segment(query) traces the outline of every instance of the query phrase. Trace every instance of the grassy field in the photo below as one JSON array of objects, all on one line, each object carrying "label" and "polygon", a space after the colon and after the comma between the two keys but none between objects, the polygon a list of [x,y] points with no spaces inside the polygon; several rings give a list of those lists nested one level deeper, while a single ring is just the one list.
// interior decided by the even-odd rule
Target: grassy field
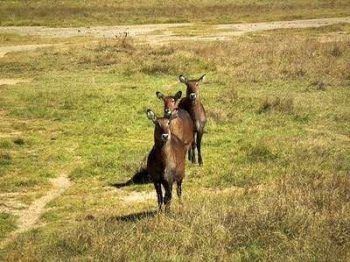
[{"label": "grassy field", "polygon": [[[349,25],[337,25],[318,29],[282,30],[245,35],[226,42],[179,43],[162,46],[141,46],[131,41],[111,40],[69,39],[69,45],[44,48],[35,51],[10,53],[0,59],[1,77],[29,79],[28,83],[0,86],[0,192],[14,194],[15,203],[29,204],[49,190],[51,179],[65,172],[74,183],[63,195],[52,202],[40,221],[39,227],[20,235],[0,252],[0,259],[12,261],[84,261],[88,260],[115,261],[136,260],[217,261],[344,261],[350,257],[350,57]],[[174,199],[172,214],[156,214],[156,198],[145,201],[133,200],[127,197],[134,192],[153,192],[153,185],[135,185],[118,191],[111,184],[126,180],[132,176],[153,144],[153,126],[146,118],[145,109],[152,108],[160,115],[162,106],[154,94],[158,90],[169,95],[186,88],[178,82],[178,74],[196,77],[206,72],[208,81],[202,84],[201,95],[209,117],[203,147],[204,167],[187,164],[187,176],[184,182],[184,206]],[[3,211],[0,215],[0,240],[16,229],[16,216]],[[0,41],[7,44],[18,44],[20,36],[2,35]],[[26,10],[12,21],[28,25]],[[17,2],[6,2],[3,8],[19,9]],[[45,13],[36,20],[38,24],[46,24]],[[261,5],[275,8],[271,1],[261,1]],[[148,3],[140,1],[141,10],[147,10]],[[249,6],[244,2],[237,2],[231,6]],[[203,11],[212,2],[203,1]],[[296,1],[296,8],[302,6],[303,1]],[[8,17],[1,24],[13,23]],[[27,5],[39,6],[40,0]],[[139,22],[153,22],[144,17]],[[340,33],[344,41],[335,40]],[[31,38],[39,44],[45,40]],[[85,22],[74,18],[74,24]],[[73,13],[65,20],[68,25]]]},{"label": "grassy field", "polygon": [[57,1],[37,0],[33,1],[7,0],[1,2],[0,11],[0,25],[38,25],[61,26],[76,26],[99,25],[122,24],[161,23],[184,22],[226,23],[239,22],[248,22],[282,20],[289,20],[307,18],[346,16],[350,16],[350,3],[346,0],[312,0],[308,1],[298,0],[288,0],[284,1],[276,0],[250,0],[246,1],[240,0],[225,0],[220,2],[211,0],[194,0],[188,1],[182,0],[170,1],[148,0],[117,1],[111,0],[101,0],[97,6],[95,0]]}]

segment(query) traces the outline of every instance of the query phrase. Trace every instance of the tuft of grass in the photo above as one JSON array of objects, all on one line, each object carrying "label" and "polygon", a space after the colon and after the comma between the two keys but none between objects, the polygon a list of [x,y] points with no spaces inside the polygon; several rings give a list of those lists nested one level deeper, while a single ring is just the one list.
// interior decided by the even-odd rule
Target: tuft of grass
[{"label": "tuft of grass", "polygon": [[273,153],[271,151],[266,145],[262,143],[259,143],[255,145],[249,147],[247,151],[247,157],[251,162],[258,161],[274,160],[277,156]]},{"label": "tuft of grass", "polygon": [[[329,176],[319,175],[314,176],[304,173],[296,179],[296,174],[281,177],[272,184],[268,184],[252,190],[235,190],[211,192],[202,192],[197,189],[189,191],[185,199],[185,206],[176,206],[174,212],[166,215],[148,211],[133,212],[127,211],[121,216],[115,210],[106,210],[102,213],[84,216],[78,223],[64,228],[60,227],[54,228],[50,231],[36,230],[22,237],[10,246],[15,250],[22,247],[22,252],[9,252],[6,258],[10,260],[20,260],[25,257],[29,259],[37,258],[55,259],[58,252],[63,260],[75,259],[130,260],[138,259],[190,260],[194,257],[209,259],[236,260],[268,260],[275,259],[280,260],[289,259],[318,260],[323,259],[332,260],[335,253],[340,261],[348,258],[350,245],[349,240],[349,191],[350,181],[348,177],[335,175]],[[25,243],[29,240],[46,244],[30,246]]]},{"label": "tuft of grass", "polygon": [[10,149],[12,146],[12,144],[10,140],[8,139],[1,139],[0,142],[0,148],[5,149]]},{"label": "tuft of grass", "polygon": [[258,113],[263,113],[277,111],[282,113],[291,114],[294,112],[294,102],[293,98],[285,98],[281,99],[280,97],[276,97],[272,98],[265,98],[265,99],[262,103],[258,111]]},{"label": "tuft of grass", "polygon": [[5,152],[1,151],[0,154],[0,165],[7,165],[11,164],[11,162],[12,158],[10,153],[9,152]]},{"label": "tuft of grass", "polygon": [[315,87],[315,89],[321,91],[325,91],[327,86],[327,85],[328,84],[323,81],[313,81],[310,85]]},{"label": "tuft of grass", "polygon": [[[6,237],[7,234],[16,228],[15,221],[15,217],[7,213],[1,212],[0,213],[0,240],[1,240]],[[0,256],[1,258],[1,254],[0,252]]]}]

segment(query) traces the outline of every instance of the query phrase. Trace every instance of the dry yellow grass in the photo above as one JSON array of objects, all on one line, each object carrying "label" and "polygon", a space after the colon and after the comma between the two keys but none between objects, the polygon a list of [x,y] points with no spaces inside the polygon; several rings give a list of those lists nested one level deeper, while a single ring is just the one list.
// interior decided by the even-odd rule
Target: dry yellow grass
[{"label": "dry yellow grass", "polygon": [[98,5],[92,0],[49,2],[41,0],[25,2],[16,0],[14,1],[4,1],[0,7],[1,25],[38,25],[65,26],[121,24],[188,22],[225,23],[240,22],[285,20],[289,20],[307,18],[326,17],[345,16],[349,16],[349,2],[345,0],[332,1],[328,0],[321,1],[313,0],[308,1],[296,0],[288,0],[284,1],[276,0],[268,0],[258,1],[250,0],[246,1],[236,0],[227,0],[218,2],[211,0],[202,1],[196,0],[187,1],[183,0],[169,1],[146,0],[138,1],[117,1],[107,0],[99,1]]}]

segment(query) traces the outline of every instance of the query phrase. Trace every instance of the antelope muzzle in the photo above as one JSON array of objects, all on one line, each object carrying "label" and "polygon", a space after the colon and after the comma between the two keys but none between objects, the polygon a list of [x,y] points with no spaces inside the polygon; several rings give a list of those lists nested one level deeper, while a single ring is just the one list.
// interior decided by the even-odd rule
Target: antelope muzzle
[{"label": "antelope muzzle", "polygon": [[165,110],[164,108],[164,113],[165,117],[169,118],[170,117],[172,113],[170,109],[166,108]]},{"label": "antelope muzzle", "polygon": [[161,139],[164,143],[165,142],[169,139],[169,134],[164,133],[164,134],[161,135]]}]

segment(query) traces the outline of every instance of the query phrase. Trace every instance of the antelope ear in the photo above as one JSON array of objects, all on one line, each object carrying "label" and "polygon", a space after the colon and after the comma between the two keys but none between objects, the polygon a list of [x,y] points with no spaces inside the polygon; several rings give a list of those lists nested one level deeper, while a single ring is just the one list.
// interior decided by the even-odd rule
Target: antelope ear
[{"label": "antelope ear", "polygon": [[204,74],[197,80],[199,81],[203,81],[204,83],[206,76],[206,74]]},{"label": "antelope ear", "polygon": [[164,99],[164,96],[161,92],[157,91],[156,94],[156,96],[160,99]]},{"label": "antelope ear", "polygon": [[148,109],[147,108],[146,115],[147,113],[147,118],[153,122],[155,123],[157,119],[155,114],[152,110]]},{"label": "antelope ear", "polygon": [[181,75],[179,77],[180,82],[185,83],[186,84],[188,80],[187,79],[185,76]]},{"label": "antelope ear", "polygon": [[178,91],[174,96],[176,101],[177,100],[180,99],[182,95],[182,91]]}]

